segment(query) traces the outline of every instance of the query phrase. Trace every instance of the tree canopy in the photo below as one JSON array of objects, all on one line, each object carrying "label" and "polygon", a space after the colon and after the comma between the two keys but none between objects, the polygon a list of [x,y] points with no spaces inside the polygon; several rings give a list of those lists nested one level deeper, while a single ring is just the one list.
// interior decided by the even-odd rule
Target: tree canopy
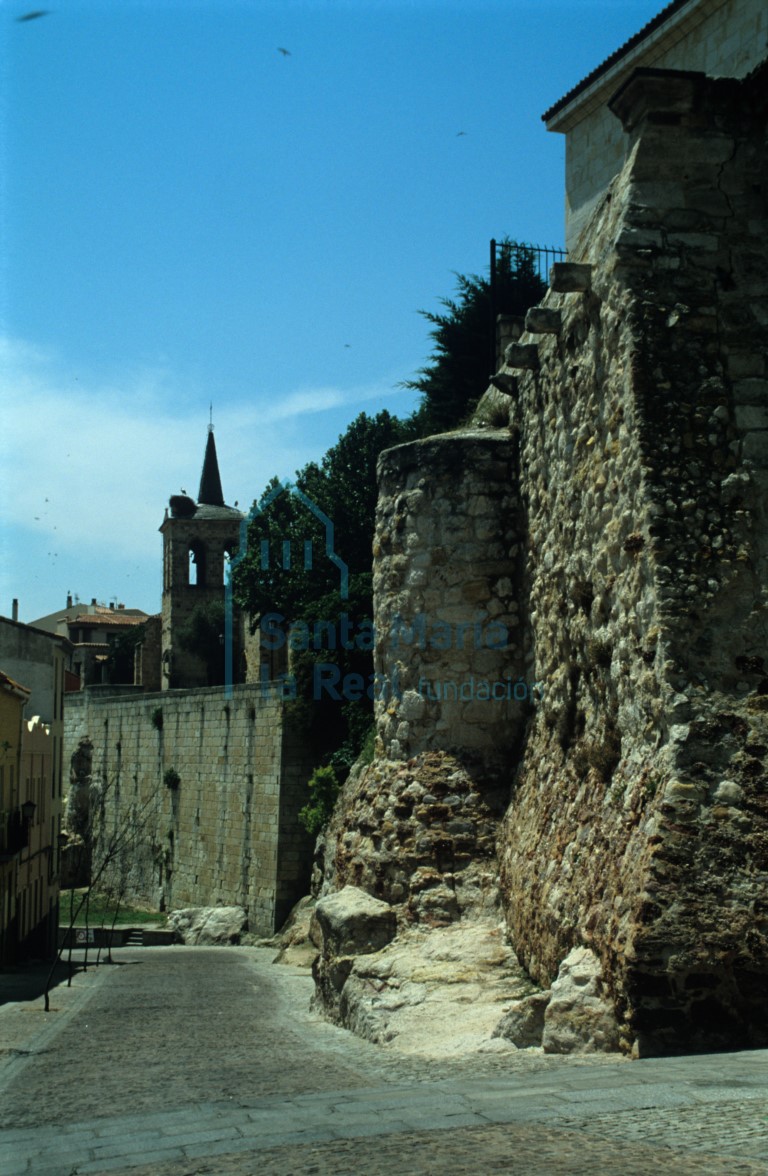
[{"label": "tree canopy", "polygon": [[372,547],[377,496],[376,464],[379,452],[414,436],[414,427],[383,410],[373,417],[361,412],[319,463],[310,463],[297,473],[293,487],[284,487],[274,477],[261,495],[248,528],[248,549],[236,568],[233,597],[260,628],[262,644],[266,649],[289,649],[292,686],[295,691],[294,714],[313,737],[319,760],[341,754],[339,767],[343,779],[370,726],[373,711],[369,688],[373,673],[372,636]]},{"label": "tree canopy", "polygon": [[492,305],[490,277],[456,274],[457,292],[455,298],[441,298],[445,312],[419,311],[435,327],[430,333],[434,346],[432,358],[413,380],[405,381],[402,386],[419,391],[423,395],[415,422],[421,436],[454,428],[467,418],[488,386],[490,360],[495,344],[495,315],[524,315],[529,308],[539,302],[547,286],[538,274],[535,249],[506,238],[499,245]]}]

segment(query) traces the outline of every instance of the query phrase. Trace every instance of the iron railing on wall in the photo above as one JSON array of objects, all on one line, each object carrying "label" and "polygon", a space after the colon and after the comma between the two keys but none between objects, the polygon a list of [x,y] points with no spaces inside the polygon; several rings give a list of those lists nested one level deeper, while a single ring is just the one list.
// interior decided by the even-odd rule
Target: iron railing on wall
[{"label": "iron railing on wall", "polygon": [[510,259],[513,268],[518,268],[521,262],[531,262],[535,272],[544,284],[548,285],[550,268],[553,263],[566,260],[567,250],[557,247],[535,245],[528,243],[498,241],[491,238],[490,245],[490,279],[489,283],[491,326],[490,334],[491,342],[490,361],[492,374],[496,369],[496,323],[498,311],[497,286],[497,277],[500,258],[505,255]]}]

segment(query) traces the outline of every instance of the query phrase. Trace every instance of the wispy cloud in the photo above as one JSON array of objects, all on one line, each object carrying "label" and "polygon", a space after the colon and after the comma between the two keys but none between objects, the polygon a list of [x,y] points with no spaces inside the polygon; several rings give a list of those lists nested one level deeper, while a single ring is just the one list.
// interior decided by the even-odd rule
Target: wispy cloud
[{"label": "wispy cloud", "polygon": [[392,382],[384,382],[342,390],[336,387],[308,387],[295,391],[267,410],[266,417],[261,418],[272,422],[301,417],[355,405],[363,405],[372,401],[384,403],[392,397]]},{"label": "wispy cloud", "polygon": [[[47,536],[61,548],[73,548],[86,553],[108,545],[112,558],[157,558],[157,532],[169,495],[183,488],[196,497],[205,441],[208,397],[202,387],[191,388],[163,365],[93,377],[71,371],[62,359],[24,341],[0,339],[0,401],[3,405],[0,438],[0,518],[4,525]],[[246,398],[214,407],[214,420],[225,496],[246,509],[274,474],[285,478],[306,462],[321,457],[354,414],[355,406],[377,412],[380,405],[392,403],[392,384],[384,381],[360,387],[305,386],[278,397]]]}]

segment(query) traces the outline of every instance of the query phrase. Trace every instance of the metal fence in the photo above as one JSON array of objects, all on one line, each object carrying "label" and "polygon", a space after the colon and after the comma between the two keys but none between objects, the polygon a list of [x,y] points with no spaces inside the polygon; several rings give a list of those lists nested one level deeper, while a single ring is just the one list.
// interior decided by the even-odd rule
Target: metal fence
[{"label": "metal fence", "polygon": [[514,268],[518,268],[522,264],[530,264],[533,271],[544,284],[548,286],[550,266],[555,262],[564,261],[567,256],[567,250],[558,247],[534,245],[529,243],[499,241],[490,239],[490,280],[489,284],[491,327],[490,335],[491,339],[491,372],[495,371],[496,359],[496,321],[498,312],[497,307],[497,278],[500,259],[506,255]]},{"label": "metal fence", "polygon": [[507,253],[515,263],[524,260],[531,259],[536,272],[544,283],[548,285],[549,271],[552,263],[565,260],[567,254],[566,250],[558,247],[544,246],[516,242],[512,243],[499,242],[495,239],[490,240],[490,278],[491,292],[493,293],[495,285],[499,257]]}]

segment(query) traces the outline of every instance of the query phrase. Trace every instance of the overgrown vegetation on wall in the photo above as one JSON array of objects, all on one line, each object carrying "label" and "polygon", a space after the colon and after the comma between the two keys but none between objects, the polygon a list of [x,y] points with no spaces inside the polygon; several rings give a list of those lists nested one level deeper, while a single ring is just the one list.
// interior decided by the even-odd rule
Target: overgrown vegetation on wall
[{"label": "overgrown vegetation on wall", "polygon": [[416,427],[416,436],[425,436],[454,428],[471,414],[488,385],[490,360],[495,344],[495,314],[522,316],[543,297],[547,287],[538,274],[534,249],[505,238],[500,244],[497,261],[493,299],[490,280],[484,276],[457,274],[456,297],[440,299],[444,313],[420,312],[433,326],[430,336],[434,342],[433,354],[427,365],[418,372],[416,378],[405,382],[402,386],[421,392],[421,405],[412,419]]},{"label": "overgrown vegetation on wall", "polygon": [[200,658],[206,667],[207,685],[214,686],[224,684],[224,605],[222,601],[211,601],[196,605],[189,618],[178,630],[178,642],[182,648]]}]

